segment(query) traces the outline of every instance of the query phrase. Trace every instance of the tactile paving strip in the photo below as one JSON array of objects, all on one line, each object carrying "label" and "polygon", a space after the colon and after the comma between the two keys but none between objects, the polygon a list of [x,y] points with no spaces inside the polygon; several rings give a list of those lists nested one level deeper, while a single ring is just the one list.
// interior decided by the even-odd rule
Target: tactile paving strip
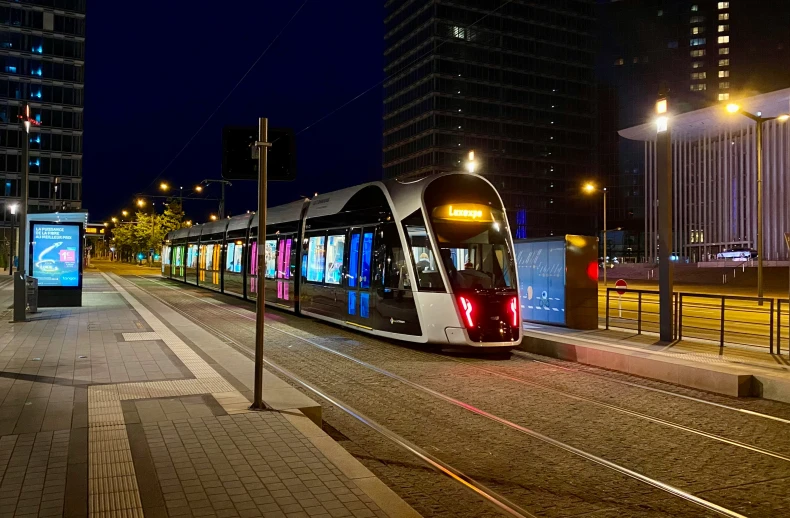
[{"label": "tactile paving strip", "polygon": [[112,287],[124,298],[154,332],[122,333],[125,341],[162,340],[192,373],[196,378],[188,379],[103,385],[93,385],[88,388],[89,460],[89,511],[91,518],[124,517],[135,518],[144,516],[121,404],[122,400],[142,399],[207,394],[212,394],[219,403],[230,414],[246,411],[250,402],[152,313],[107,275],[103,274]]}]

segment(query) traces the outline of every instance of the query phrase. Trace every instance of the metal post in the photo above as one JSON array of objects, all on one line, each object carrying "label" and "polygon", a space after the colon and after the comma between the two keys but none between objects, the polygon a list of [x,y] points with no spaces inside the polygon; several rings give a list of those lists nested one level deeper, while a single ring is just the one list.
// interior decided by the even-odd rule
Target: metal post
[{"label": "metal post", "polygon": [[221,195],[219,209],[218,213],[219,217],[219,220],[224,219],[225,207],[225,183],[223,180],[221,183],[220,181],[221,187]]},{"label": "metal post", "polygon": [[721,298],[721,312],[720,319],[721,317],[720,330],[720,347],[724,347],[724,341],[725,319],[724,321],[725,315],[725,298],[723,295]]},{"label": "metal post", "polygon": [[606,329],[607,331],[609,328],[609,318],[610,302],[609,289],[605,287],[606,291],[606,311],[605,315]]},{"label": "metal post", "polygon": [[656,144],[656,159],[657,189],[659,212],[658,238],[659,276],[659,290],[660,340],[664,342],[671,342],[674,336],[673,329],[673,280],[674,271],[671,257],[673,242],[672,222],[673,218],[672,207],[673,203],[672,188],[673,180],[672,176],[671,131],[668,123],[664,128],[658,128]]},{"label": "metal post", "polygon": [[773,353],[773,334],[774,312],[774,299],[770,299],[770,307],[769,330],[769,348],[772,355]]},{"label": "metal post", "polygon": [[782,302],[780,298],[777,301],[777,354],[781,354],[781,320]]},{"label": "metal post", "polygon": [[603,192],[603,285],[606,286],[606,187],[604,187]]},{"label": "metal post", "polygon": [[26,285],[25,281],[26,263],[26,253],[25,240],[28,203],[29,159],[29,131],[30,127],[29,112],[29,107],[26,103],[24,107],[25,113],[23,120],[22,171],[20,182],[20,206],[18,252],[18,268],[17,273],[14,277],[14,301],[13,322],[26,322]]},{"label": "metal post", "polygon": [[14,266],[13,263],[15,243],[16,221],[16,210],[12,210],[12,220],[10,240],[9,255],[9,275],[13,275],[13,270]]},{"label": "metal post", "polygon": [[763,124],[764,120],[761,118],[756,121],[756,154],[757,166],[756,170],[757,182],[757,243],[758,265],[758,286],[757,295],[760,299],[757,304],[762,306],[763,288],[763,212],[763,193],[762,178],[763,174],[762,159],[762,140]]},{"label": "metal post", "polygon": [[678,314],[677,337],[678,340],[682,340],[682,331],[683,309],[683,305],[682,301],[683,299],[683,295],[681,292],[675,302],[678,304]]},{"label": "metal post", "polygon": [[642,322],[642,293],[640,290],[638,293],[638,334],[641,334]]},{"label": "metal post", "polygon": [[[259,187],[258,213],[259,217],[257,240],[257,253],[258,257],[257,270],[256,326],[255,343],[254,388],[254,399],[251,409],[262,410],[266,408],[262,399],[264,334],[265,292],[265,281],[264,277],[265,265],[266,216],[267,208],[267,161],[268,147],[272,144],[268,143],[268,118],[259,118],[259,137],[256,143],[259,153],[258,161]],[[224,203],[224,182],[223,184],[223,205]]]}]

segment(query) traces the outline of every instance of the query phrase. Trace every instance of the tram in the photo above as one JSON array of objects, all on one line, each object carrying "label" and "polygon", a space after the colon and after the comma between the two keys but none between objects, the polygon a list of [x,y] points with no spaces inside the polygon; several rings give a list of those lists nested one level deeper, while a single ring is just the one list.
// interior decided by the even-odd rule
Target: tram
[{"label": "tram", "polygon": [[[163,277],[255,301],[263,276],[265,304],[382,337],[412,342],[459,346],[512,348],[520,343],[522,337],[518,286],[513,243],[501,197],[484,177],[466,173],[444,173],[410,182],[390,181],[367,183],[268,209],[265,243],[257,243],[258,214],[247,214],[174,231],[166,236],[162,254]],[[258,246],[265,247],[265,265],[258,269]]]}]

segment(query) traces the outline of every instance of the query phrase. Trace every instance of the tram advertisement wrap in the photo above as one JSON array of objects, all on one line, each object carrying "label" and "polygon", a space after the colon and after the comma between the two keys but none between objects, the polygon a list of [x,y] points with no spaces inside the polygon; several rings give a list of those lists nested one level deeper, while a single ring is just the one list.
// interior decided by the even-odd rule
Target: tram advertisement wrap
[{"label": "tram advertisement wrap", "polygon": [[550,324],[565,325],[566,321],[565,312],[565,263],[566,245],[565,240],[552,240],[529,242],[516,242],[515,246],[521,297],[522,316],[523,320]]},{"label": "tram advertisement wrap", "polygon": [[33,261],[32,276],[38,279],[39,287],[79,287],[79,277],[81,253],[80,238],[80,226],[33,222],[32,263]]}]

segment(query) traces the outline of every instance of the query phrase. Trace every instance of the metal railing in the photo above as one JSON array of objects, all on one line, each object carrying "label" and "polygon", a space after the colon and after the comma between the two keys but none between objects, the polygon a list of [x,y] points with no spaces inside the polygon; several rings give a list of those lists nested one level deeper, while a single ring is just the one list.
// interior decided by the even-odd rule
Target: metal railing
[{"label": "metal railing", "polygon": [[[778,300],[754,297],[674,292],[673,297],[675,325],[675,339],[689,338],[717,343],[721,347],[730,344],[746,345],[767,348],[772,355],[776,344],[776,354],[781,353],[783,335],[790,351],[790,299]],[[659,333],[659,292],[655,290],[642,290],[626,289],[621,296],[616,288],[607,288],[605,299],[605,328],[609,329],[613,327],[632,330],[639,334],[646,332]],[[785,324],[785,333],[781,331]]]}]

